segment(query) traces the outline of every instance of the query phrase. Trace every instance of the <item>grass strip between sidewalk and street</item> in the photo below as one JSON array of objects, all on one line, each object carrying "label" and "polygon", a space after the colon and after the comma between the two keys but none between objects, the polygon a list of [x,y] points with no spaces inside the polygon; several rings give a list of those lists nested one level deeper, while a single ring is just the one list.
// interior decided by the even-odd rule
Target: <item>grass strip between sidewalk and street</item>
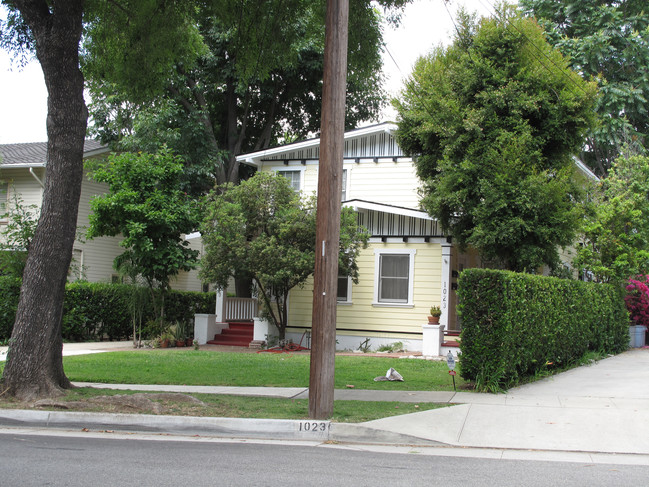
[{"label": "grass strip between sidewalk and street", "polygon": [[[41,410],[56,410],[113,413],[158,414],[184,416],[252,418],[271,419],[309,419],[308,399],[291,399],[260,397],[208,394],[160,394],[108,389],[78,388],[67,391],[66,395],[56,399],[40,401],[29,407]],[[412,413],[449,406],[448,404],[363,401],[340,400],[334,402],[333,416],[329,419],[336,422],[357,423],[392,416]],[[14,400],[0,398],[0,409],[25,409],[25,404]],[[129,401],[127,396],[139,396],[139,401]],[[187,402],[188,395],[202,402]]]}]

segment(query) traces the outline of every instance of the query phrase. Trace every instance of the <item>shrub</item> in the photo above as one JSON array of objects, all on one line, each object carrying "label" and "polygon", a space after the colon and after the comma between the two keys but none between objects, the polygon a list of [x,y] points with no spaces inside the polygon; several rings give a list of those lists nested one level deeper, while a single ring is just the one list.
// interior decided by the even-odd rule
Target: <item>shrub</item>
[{"label": "shrub", "polygon": [[[62,336],[65,341],[92,341],[107,338],[111,340],[127,339],[133,335],[133,298],[136,294],[132,285],[99,283],[78,282],[67,284],[62,322]],[[166,300],[166,317],[168,321],[185,323],[192,330],[191,324],[196,313],[210,313],[215,309],[215,293],[169,291]],[[10,338],[17,308],[21,283],[19,279],[4,276],[0,276],[0,341],[5,341]],[[149,298],[140,304],[144,323],[154,317],[153,308]],[[144,335],[143,338],[149,339],[158,334],[160,330],[151,330],[151,336]]]},{"label": "shrub", "polygon": [[10,338],[15,318],[19,298],[21,279],[10,276],[0,276],[0,342],[5,342]]},{"label": "shrub", "polygon": [[623,290],[620,286],[591,283],[487,269],[469,269],[462,273],[459,282],[459,309],[462,319],[461,348],[461,373],[463,378],[476,381],[479,388],[501,389],[510,387],[525,377],[533,375],[550,365],[565,365],[576,361],[590,350],[606,353],[618,353],[628,346],[628,315],[624,306]]},{"label": "shrub", "polygon": [[649,326],[649,275],[638,275],[635,279],[631,278],[626,286],[627,294],[624,299],[626,307],[633,322],[639,325]]}]

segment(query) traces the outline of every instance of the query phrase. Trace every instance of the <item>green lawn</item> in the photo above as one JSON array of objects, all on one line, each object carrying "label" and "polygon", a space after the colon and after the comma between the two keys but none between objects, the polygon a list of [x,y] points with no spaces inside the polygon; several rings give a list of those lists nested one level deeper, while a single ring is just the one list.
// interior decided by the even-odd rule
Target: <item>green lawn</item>
[{"label": "green lawn", "polygon": [[[114,352],[64,357],[64,370],[69,379],[73,381],[108,383],[246,386],[309,387],[309,354],[233,353],[173,349],[169,350],[156,349],[121,352]],[[416,359],[402,359],[382,357],[336,356],[335,388],[344,388],[351,384],[358,389],[397,390],[429,390],[448,391],[453,390],[453,383],[445,362]],[[404,382],[374,382],[373,378],[385,374],[390,367],[394,368],[404,377]],[[456,380],[458,388],[466,387],[466,383],[457,375]]]}]

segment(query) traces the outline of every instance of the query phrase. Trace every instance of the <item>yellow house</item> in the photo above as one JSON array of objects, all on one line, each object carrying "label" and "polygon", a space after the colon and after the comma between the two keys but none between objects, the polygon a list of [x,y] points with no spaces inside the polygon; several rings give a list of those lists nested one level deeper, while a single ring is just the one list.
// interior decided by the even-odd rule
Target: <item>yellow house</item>
[{"label": "yellow house", "polygon": [[[47,143],[0,144],[0,216],[13,206],[16,195],[25,206],[34,205],[40,209],[47,170],[46,163]],[[117,272],[113,269],[113,260],[124,251],[119,245],[120,237],[101,237],[86,241],[83,236],[89,223],[90,201],[93,196],[103,194],[109,190],[105,183],[98,183],[88,178],[84,171],[77,223],[78,237],[74,244],[73,257],[69,278],[71,280],[83,279],[92,282],[109,282],[118,280]],[[195,270],[187,273],[182,272],[171,283],[174,289],[182,290],[201,291],[202,286]],[[84,148],[84,160],[106,157],[109,152],[108,148],[93,140],[86,140]],[[201,251],[201,239],[190,239],[190,246]],[[7,222],[0,219],[0,239]]]},{"label": "yellow house", "polygon": [[[371,236],[368,247],[358,257],[359,282],[354,284],[346,277],[339,278],[336,328],[337,348],[356,349],[368,338],[373,349],[381,345],[401,342],[408,351],[421,351],[426,355],[445,355],[450,348],[456,351],[456,343],[450,336],[458,336],[462,325],[456,313],[456,292],[458,276],[463,269],[484,266],[476,251],[460,252],[435,219],[420,209],[419,190],[421,183],[417,176],[413,158],[404,154],[393,137],[397,126],[388,122],[345,132],[342,186],[342,204],[355,210],[359,223],[368,229]],[[317,191],[320,139],[315,138],[238,156],[237,160],[260,171],[275,172],[289,179],[294,189],[308,195]],[[307,346],[311,328],[313,285],[311,280],[302,288],[293,289],[290,293],[287,338]],[[221,330],[220,321],[227,321],[227,300],[222,294],[217,299],[217,315],[208,326],[205,314],[202,336],[210,337]],[[270,325],[255,318],[254,340],[262,340],[275,332]],[[426,323],[432,305],[442,309],[439,326]],[[576,167],[586,179],[597,178],[581,161],[575,160]],[[564,261],[571,262],[570,250],[561,253]]]},{"label": "yellow house", "polygon": [[[440,322],[448,330],[459,331],[454,309],[454,287],[459,266],[476,265],[471,256],[454,257],[452,242],[441,230],[436,220],[419,209],[419,184],[412,157],[404,155],[394,139],[395,124],[385,123],[345,132],[342,204],[354,208],[358,216],[358,222],[369,230],[371,236],[368,247],[359,256],[359,283],[354,285],[346,276],[339,278],[337,318],[337,332],[338,348],[356,349],[368,337],[372,348],[399,341],[410,351],[423,350],[423,331],[431,306],[438,306],[443,310]],[[237,160],[263,171],[275,172],[288,178],[295,189],[309,195],[317,190],[319,159],[319,138],[304,141],[239,156]],[[287,336],[298,343],[310,331],[312,307],[312,282],[303,288],[292,290],[289,297],[289,312]]]}]

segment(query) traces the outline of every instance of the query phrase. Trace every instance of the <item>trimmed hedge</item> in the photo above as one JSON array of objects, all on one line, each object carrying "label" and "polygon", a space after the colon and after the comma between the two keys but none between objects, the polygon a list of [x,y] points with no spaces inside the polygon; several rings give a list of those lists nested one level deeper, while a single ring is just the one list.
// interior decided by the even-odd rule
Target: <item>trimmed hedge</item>
[{"label": "trimmed hedge", "polygon": [[624,303],[624,290],[619,286],[586,282],[487,269],[468,269],[461,273],[458,286],[459,310],[462,320],[461,347],[461,374],[463,378],[476,382],[479,388],[495,390],[509,388],[524,378],[552,366],[566,365],[579,359],[588,351],[617,353],[628,348],[629,318]]},{"label": "trimmed hedge", "polygon": [[[66,286],[62,326],[63,339],[67,341],[94,341],[106,338],[110,340],[129,339],[132,335],[132,303],[137,291],[134,286],[119,284],[76,282]],[[211,313],[215,308],[216,293],[209,293],[170,291],[165,298],[165,319],[170,322],[183,321],[188,323],[193,322],[194,313]],[[0,341],[6,340],[11,336],[20,290],[20,280],[0,276]],[[154,318],[150,295],[147,288],[143,309],[143,325]]]},{"label": "trimmed hedge", "polygon": [[21,283],[21,279],[9,276],[0,276],[0,343],[10,338],[17,309]]}]

